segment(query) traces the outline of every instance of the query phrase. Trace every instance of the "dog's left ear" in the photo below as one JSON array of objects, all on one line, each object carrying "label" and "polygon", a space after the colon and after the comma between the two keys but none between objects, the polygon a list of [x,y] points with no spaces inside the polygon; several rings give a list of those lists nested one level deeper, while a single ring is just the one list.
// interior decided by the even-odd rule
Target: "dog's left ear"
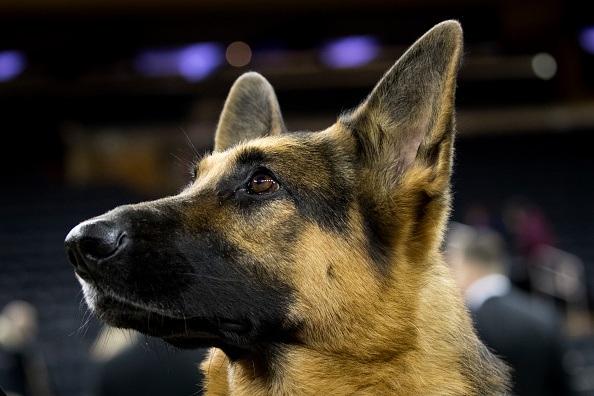
[{"label": "dog's left ear", "polygon": [[223,151],[241,142],[264,136],[280,134],[286,130],[275,93],[269,82],[262,76],[255,72],[248,72],[239,77],[231,88],[220,117],[215,137],[215,151]]},{"label": "dog's left ear", "polygon": [[462,52],[462,29],[458,22],[451,20],[436,25],[415,42],[383,77],[365,101],[351,113],[342,116],[340,120],[355,137],[359,147],[359,153],[368,169],[381,169],[381,186],[391,189],[396,186],[404,173],[414,167],[430,179],[425,186],[437,194],[445,188],[449,180],[454,129],[454,102],[457,72]]}]

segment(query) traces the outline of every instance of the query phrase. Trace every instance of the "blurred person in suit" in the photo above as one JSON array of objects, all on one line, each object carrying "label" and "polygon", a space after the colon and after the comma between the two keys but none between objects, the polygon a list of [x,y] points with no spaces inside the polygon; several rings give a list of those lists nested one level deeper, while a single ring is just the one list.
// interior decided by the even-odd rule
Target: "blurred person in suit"
[{"label": "blurred person in suit", "polygon": [[145,337],[135,331],[119,329],[105,326],[97,338],[90,356],[97,366],[97,380],[91,392],[92,396],[126,396],[130,395],[163,396],[198,396],[203,394],[202,384],[203,375],[198,366],[204,358],[206,350],[201,349],[193,350],[181,350],[170,347],[162,340]]},{"label": "blurred person in suit", "polygon": [[0,314],[0,384],[8,396],[51,396],[52,394],[47,368],[45,362],[36,342],[38,329],[37,311],[30,303],[20,300],[13,300],[4,306]]},{"label": "blurred person in suit", "polygon": [[479,335],[486,345],[510,365],[512,369],[513,394],[519,396],[560,396],[573,395],[568,372],[563,368],[563,357],[567,347],[562,318],[556,308],[512,284],[507,275],[508,258],[506,245],[503,237],[496,231],[487,227],[477,228],[458,223],[451,223],[446,242],[446,253],[455,275],[465,294],[465,299]]}]

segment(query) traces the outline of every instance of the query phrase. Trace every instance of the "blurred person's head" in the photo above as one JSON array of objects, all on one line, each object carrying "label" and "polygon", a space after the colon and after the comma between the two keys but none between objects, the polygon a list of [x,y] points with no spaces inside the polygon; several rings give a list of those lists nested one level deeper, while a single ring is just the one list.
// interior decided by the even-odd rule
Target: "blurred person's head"
[{"label": "blurred person's head", "polygon": [[6,305],[0,313],[0,345],[6,348],[16,350],[25,346],[34,340],[37,335],[38,326],[37,311],[30,303],[20,300],[14,300]]},{"label": "blurred person's head", "polygon": [[448,234],[446,251],[448,260],[461,287],[465,289],[477,280],[485,276],[493,274],[507,274],[507,254],[505,242],[503,238],[497,231],[487,227],[483,227],[477,228],[458,223],[452,223]]}]

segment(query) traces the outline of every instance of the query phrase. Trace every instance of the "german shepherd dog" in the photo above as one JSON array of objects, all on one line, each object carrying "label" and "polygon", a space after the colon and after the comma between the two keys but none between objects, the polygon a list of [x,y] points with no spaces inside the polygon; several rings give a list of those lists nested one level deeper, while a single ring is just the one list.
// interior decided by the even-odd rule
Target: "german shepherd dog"
[{"label": "german shepherd dog", "polygon": [[106,323],[158,337],[178,348],[211,348],[201,367],[206,377],[204,385],[207,395],[506,395],[508,370],[477,338],[459,290],[441,252],[451,204],[450,177],[452,167],[456,78],[463,49],[462,29],[457,21],[444,21],[427,32],[408,49],[359,106],[339,117],[335,124],[319,132],[287,132],[271,85],[258,73],[248,71],[235,82],[224,105],[217,128],[213,152],[196,162],[193,181],[177,195],[139,204],[122,206],[75,226],[65,239],[66,249],[91,310]]}]

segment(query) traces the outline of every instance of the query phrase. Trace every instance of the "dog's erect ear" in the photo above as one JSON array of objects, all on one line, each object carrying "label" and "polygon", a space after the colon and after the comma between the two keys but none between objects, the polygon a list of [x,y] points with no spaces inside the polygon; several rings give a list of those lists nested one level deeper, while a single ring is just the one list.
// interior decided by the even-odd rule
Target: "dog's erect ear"
[{"label": "dog's erect ear", "polygon": [[461,25],[455,21],[445,21],[435,26],[416,41],[378,83],[370,95],[360,106],[350,113],[342,116],[341,120],[356,137],[364,163],[369,163],[373,169],[382,169],[382,186],[394,186],[404,172],[415,164],[419,164],[430,171],[433,186],[438,189],[443,188],[449,179],[454,128],[454,104],[456,77],[462,51],[463,41]]},{"label": "dog's erect ear", "polygon": [[223,151],[243,141],[269,135],[275,135],[284,132],[285,128],[276,96],[272,87],[268,81],[258,73],[248,72],[239,77],[232,87],[223,108],[215,136],[215,151]]}]

